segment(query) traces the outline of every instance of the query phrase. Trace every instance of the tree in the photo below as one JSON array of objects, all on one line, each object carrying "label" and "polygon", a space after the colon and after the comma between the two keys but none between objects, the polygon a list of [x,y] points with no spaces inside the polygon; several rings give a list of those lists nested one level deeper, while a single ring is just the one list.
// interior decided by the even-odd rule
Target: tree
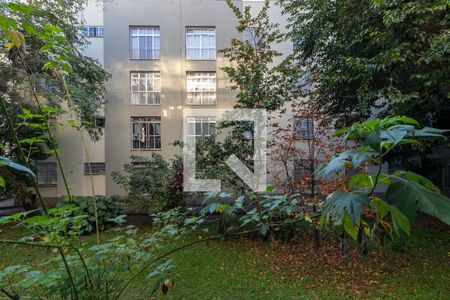
[{"label": "tree", "polygon": [[[355,123],[351,127],[338,130],[336,135],[343,135],[344,142],[351,140],[359,142],[360,148],[344,151],[335,156],[318,171],[318,175],[323,177],[332,176],[341,172],[347,165],[358,173],[352,176],[348,183],[349,189],[336,191],[330,194],[324,202],[322,221],[326,223],[331,223],[343,229],[342,239],[345,233],[360,243],[363,254],[367,252],[367,244],[369,240],[376,241],[382,253],[384,253],[384,240],[395,233],[399,236],[402,231],[409,234],[410,228],[410,220],[414,220],[417,211],[419,210],[437,218],[450,225],[450,199],[441,194],[440,189],[433,184],[430,180],[413,172],[407,171],[398,171],[393,174],[384,173],[382,167],[388,153],[400,145],[420,144],[424,141],[432,139],[447,139],[442,134],[448,131],[427,127],[419,129],[419,123],[415,120],[401,115],[383,119],[375,119],[360,123]],[[364,163],[373,164],[377,169],[376,174],[372,175],[360,172]],[[382,196],[375,193],[378,186],[388,187]]]},{"label": "tree", "polygon": [[[54,132],[50,128],[54,125],[59,125],[55,121],[60,114],[64,113],[62,103],[66,103],[68,95],[74,104],[70,108],[78,118],[77,122],[90,132],[93,138],[98,138],[101,128],[95,126],[95,116],[103,104],[105,89],[103,85],[108,76],[99,63],[81,53],[82,49],[87,43],[81,35],[81,25],[77,18],[78,14],[88,1],[42,1],[31,1],[27,4],[11,2],[1,4],[0,26],[2,38],[7,42],[0,52],[3,58],[0,62],[0,96],[8,111],[3,110],[4,115],[9,112],[10,122],[6,122],[8,118],[3,118],[1,124],[0,143],[5,145],[3,154],[13,158],[20,157],[21,162],[28,165],[30,161],[42,159],[53,153],[59,163],[58,151]],[[34,150],[25,158],[20,152],[21,144],[32,139]],[[57,71],[62,64],[67,69],[62,71],[73,74],[63,84]],[[24,115],[36,117],[40,123],[28,119],[24,123]],[[17,140],[10,125],[16,124]],[[60,163],[62,175],[63,170]]]},{"label": "tree", "polygon": [[382,116],[401,114],[415,118],[422,124],[443,128],[450,128],[449,76],[450,8],[448,1],[434,0],[392,1],[374,0],[278,0],[284,11],[289,17],[289,36],[296,46],[295,55],[298,66],[306,69],[315,88],[309,95],[322,109],[325,114],[330,115],[347,124],[357,120],[361,121],[374,114]]},{"label": "tree", "polygon": [[[247,39],[232,39],[231,46],[220,51],[229,62],[229,66],[223,68],[231,83],[230,89],[236,92],[236,103],[233,108],[240,109],[266,109],[269,113],[282,109],[285,103],[295,97],[294,83],[297,78],[297,70],[291,68],[288,63],[275,64],[275,60],[283,54],[273,49],[273,45],[282,41],[282,36],[278,28],[280,26],[271,22],[268,15],[269,1],[265,1],[264,5],[257,15],[252,15],[250,6],[244,6],[243,11],[230,0],[226,0],[237,19],[237,31],[243,36],[247,36]],[[251,136],[252,126],[249,122],[220,122],[219,129],[230,129],[223,142],[215,142],[210,139],[199,140],[197,153],[200,169],[207,176],[214,176],[223,180],[228,188],[240,192],[248,191],[248,187],[225,165],[224,160],[234,153],[251,171],[253,167],[253,140]]]}]

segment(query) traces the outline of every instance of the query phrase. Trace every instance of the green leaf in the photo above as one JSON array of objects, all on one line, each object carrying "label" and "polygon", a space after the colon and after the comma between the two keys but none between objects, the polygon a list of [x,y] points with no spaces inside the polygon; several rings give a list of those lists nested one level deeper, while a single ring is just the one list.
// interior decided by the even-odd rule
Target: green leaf
[{"label": "green leaf", "polygon": [[352,192],[336,191],[327,197],[324,208],[323,212],[325,216],[326,220],[331,219],[336,222],[341,222],[344,216],[344,212],[347,212],[353,223],[356,223],[360,218],[363,209],[369,205],[369,198],[367,194],[363,193],[356,192]]},{"label": "green leaf", "polygon": [[262,236],[266,236],[269,230],[269,225],[265,224],[261,224],[259,228],[259,234]]},{"label": "green leaf", "polygon": [[4,180],[0,175],[0,188],[5,188],[5,184],[6,185]]},{"label": "green leaf", "polygon": [[376,209],[377,212],[380,219],[382,219],[389,213],[390,205],[386,202],[379,198],[373,198],[370,203],[371,207]]},{"label": "green leaf", "polygon": [[396,171],[393,176],[405,178],[407,179],[415,182],[430,190],[440,193],[440,190],[433,182],[426,178],[420,175],[410,171]]},{"label": "green leaf", "polygon": [[381,153],[382,149],[380,134],[380,133],[378,130],[377,132],[373,132],[366,136],[366,142],[371,148],[379,153]]},{"label": "green leaf", "polygon": [[395,125],[390,127],[385,130],[380,131],[380,138],[382,141],[381,145],[385,148],[384,145],[394,146],[398,144],[403,141],[403,140],[408,134],[409,133],[414,131],[414,127],[411,125]]},{"label": "green leaf", "polygon": [[442,134],[447,133],[450,131],[450,130],[439,129],[428,127],[424,127],[424,128],[419,130],[415,130],[413,134],[414,137],[420,137],[437,138],[441,138],[446,139],[446,137]]},{"label": "green leaf", "polygon": [[390,211],[394,228],[394,230],[398,236],[399,234],[399,229],[403,230],[403,231],[409,235],[410,235],[410,223],[408,219],[398,208],[394,206],[390,206]]},{"label": "green leaf", "polygon": [[16,163],[9,159],[10,158],[2,157],[0,155],[0,167],[2,166],[6,166],[21,172],[27,173],[35,177],[35,174],[31,170],[26,167]]},{"label": "green leaf", "polygon": [[[374,185],[376,176],[372,175],[364,174],[356,174],[351,177],[348,184],[351,189],[355,187],[355,186],[359,186],[365,188],[372,188]],[[379,175],[378,182],[380,184],[390,184],[391,182],[390,176],[382,173]]]},{"label": "green leaf", "polygon": [[336,155],[326,164],[319,169],[317,175],[320,177],[324,177],[328,176],[333,173],[337,174],[338,173],[344,170],[345,165],[351,160],[352,165],[353,169],[356,169],[363,163],[378,155],[378,153],[370,150],[368,152],[364,147],[358,150],[348,150]]},{"label": "green leaf", "polygon": [[357,240],[358,232],[357,226],[352,222],[352,220],[346,211],[344,211],[344,214],[342,222],[344,230],[355,240]]},{"label": "green leaf", "polygon": [[445,223],[450,225],[450,199],[438,192],[430,190],[414,181],[402,178],[399,178],[400,180],[389,185],[385,195],[388,202],[394,204],[399,208],[401,212],[408,216],[409,219],[414,219],[417,208],[418,207],[424,212],[439,219]]}]

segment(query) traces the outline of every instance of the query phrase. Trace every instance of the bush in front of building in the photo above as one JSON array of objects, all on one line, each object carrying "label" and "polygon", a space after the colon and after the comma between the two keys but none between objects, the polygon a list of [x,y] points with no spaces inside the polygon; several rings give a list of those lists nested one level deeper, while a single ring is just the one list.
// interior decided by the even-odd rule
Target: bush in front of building
[{"label": "bush in front of building", "polygon": [[151,158],[136,156],[132,156],[130,164],[125,164],[123,172],[112,172],[113,179],[128,195],[125,197],[121,198],[121,202],[127,203],[139,210],[144,210],[150,213],[156,213],[168,210],[183,205],[182,188],[182,167],[179,159],[174,160],[172,163],[168,163],[160,154],[152,154]]},{"label": "bush in front of building", "polygon": [[[107,198],[104,196],[97,195],[96,198],[97,214],[98,218],[99,230],[104,230],[109,228],[113,226],[117,223],[115,220],[119,215],[121,210],[118,204],[110,198]],[[88,222],[83,226],[82,231],[86,233],[95,231],[95,213],[93,197],[91,196],[85,197],[77,196],[73,196],[73,205],[79,209],[75,211],[75,215],[86,215]]]}]

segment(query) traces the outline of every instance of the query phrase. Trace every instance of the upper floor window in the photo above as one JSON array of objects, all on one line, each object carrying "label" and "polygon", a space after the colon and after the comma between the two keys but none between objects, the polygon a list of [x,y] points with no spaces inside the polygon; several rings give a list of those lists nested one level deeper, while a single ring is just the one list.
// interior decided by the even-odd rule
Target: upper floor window
[{"label": "upper floor window", "polygon": [[144,150],[161,149],[161,117],[131,117],[132,133],[132,150]]},{"label": "upper floor window", "polygon": [[205,105],[216,104],[216,72],[187,72],[187,104],[201,104]]},{"label": "upper floor window", "polygon": [[216,121],[214,117],[188,117],[187,120],[187,126],[188,131],[187,134],[188,138],[193,137],[210,137],[214,135],[215,133]]},{"label": "upper floor window", "polygon": [[146,105],[144,104],[153,105],[160,104],[161,83],[160,74],[159,72],[131,72],[131,96],[130,103],[134,105]]},{"label": "upper floor window", "polygon": [[83,29],[83,36],[88,37],[103,37],[104,35],[104,27],[102,26],[84,26]]},{"label": "upper floor window", "polygon": [[41,185],[56,185],[57,183],[57,164],[54,162],[40,162],[38,163],[37,164],[37,176],[38,184]]},{"label": "upper floor window", "polygon": [[186,28],[186,59],[191,60],[216,60],[216,37],[215,28]]},{"label": "upper floor window", "polygon": [[303,139],[310,140],[314,138],[314,119],[305,117],[304,118],[300,117],[296,117],[295,116],[294,121],[295,139]]},{"label": "upper floor window", "polygon": [[159,27],[150,27],[130,27],[130,59],[141,59],[145,60],[160,59],[160,31]]}]

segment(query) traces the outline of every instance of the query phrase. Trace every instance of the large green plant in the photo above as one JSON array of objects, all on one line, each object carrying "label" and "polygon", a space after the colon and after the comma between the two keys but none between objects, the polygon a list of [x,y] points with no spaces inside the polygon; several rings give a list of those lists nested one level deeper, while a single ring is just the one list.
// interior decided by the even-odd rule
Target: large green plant
[{"label": "large green plant", "polygon": [[[329,195],[324,204],[322,220],[326,223],[331,223],[341,226],[353,238],[361,241],[368,237],[377,239],[383,236],[390,236],[392,232],[400,235],[400,231],[410,234],[410,222],[419,210],[450,224],[450,199],[441,194],[440,190],[431,181],[424,177],[409,171],[399,171],[389,174],[382,171],[386,156],[393,150],[401,145],[413,145],[429,139],[447,139],[442,134],[448,131],[426,127],[419,130],[419,123],[408,117],[398,116],[380,120],[376,119],[360,123],[356,123],[351,127],[338,130],[336,135],[343,135],[345,142],[352,140],[358,142],[359,148],[342,152],[334,157],[318,171],[318,176],[329,176],[341,172],[347,167],[361,172],[352,176],[348,183],[349,190],[337,191]],[[363,171],[367,165],[376,167],[377,171],[374,175]],[[386,193],[376,192],[378,186],[386,186]],[[369,217],[370,212],[375,212],[374,216]]]},{"label": "large green plant", "polygon": [[96,223],[96,219],[95,210],[97,210],[97,213],[99,230],[104,230],[109,228],[116,223],[113,221],[119,216],[120,212],[120,207],[111,199],[104,196],[96,195],[96,206],[94,206],[94,201],[92,197],[73,196],[73,204],[78,210],[74,212],[74,215],[83,215],[87,217],[87,221],[86,226],[82,227],[83,232],[91,232],[95,229]]}]

